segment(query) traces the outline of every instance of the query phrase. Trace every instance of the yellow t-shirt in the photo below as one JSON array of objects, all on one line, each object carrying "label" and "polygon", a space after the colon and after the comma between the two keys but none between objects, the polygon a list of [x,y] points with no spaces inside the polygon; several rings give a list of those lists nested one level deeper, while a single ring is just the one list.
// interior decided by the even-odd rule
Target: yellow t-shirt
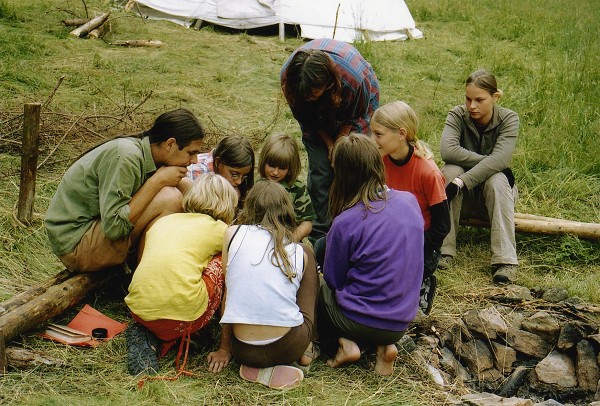
[{"label": "yellow t-shirt", "polygon": [[222,251],[223,237],[228,225],[205,214],[189,213],[176,213],[161,218],[155,222],[147,232],[142,258],[133,276],[125,302],[131,311],[145,321],[165,319],[183,321],[192,321],[197,319],[206,311],[208,304],[208,295],[202,274],[211,258]]}]

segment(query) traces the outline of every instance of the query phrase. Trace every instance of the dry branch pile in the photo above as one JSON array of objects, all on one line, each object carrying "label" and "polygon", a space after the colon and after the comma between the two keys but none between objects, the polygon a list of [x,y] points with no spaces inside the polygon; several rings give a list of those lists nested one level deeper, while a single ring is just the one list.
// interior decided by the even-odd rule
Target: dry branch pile
[{"label": "dry branch pile", "polygon": [[[76,26],[69,34],[79,38],[87,38],[96,39],[101,38],[107,33],[111,31],[110,22],[108,19],[111,13],[109,11],[90,19],[75,18],[62,20],[62,23],[66,26]],[[158,40],[118,40],[111,42],[107,42],[111,45],[134,47],[152,47],[157,48],[162,46],[162,42]]]}]

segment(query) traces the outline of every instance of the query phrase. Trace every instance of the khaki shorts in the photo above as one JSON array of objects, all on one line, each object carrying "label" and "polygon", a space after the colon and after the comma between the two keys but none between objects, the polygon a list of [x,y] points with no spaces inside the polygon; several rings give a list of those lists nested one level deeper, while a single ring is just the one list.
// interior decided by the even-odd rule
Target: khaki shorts
[{"label": "khaki shorts", "polygon": [[103,231],[99,220],[95,220],[83,236],[74,251],[59,258],[66,268],[71,271],[80,272],[92,272],[109,267],[124,263],[128,255],[131,244],[130,238],[115,240],[111,240],[106,237]]}]

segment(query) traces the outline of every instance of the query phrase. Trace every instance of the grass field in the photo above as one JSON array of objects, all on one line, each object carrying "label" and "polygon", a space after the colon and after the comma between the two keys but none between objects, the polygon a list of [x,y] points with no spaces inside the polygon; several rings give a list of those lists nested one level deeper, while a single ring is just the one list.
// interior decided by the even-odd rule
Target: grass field
[{"label": "grass field", "polygon": [[[209,145],[225,134],[241,134],[251,138],[258,151],[263,137],[273,131],[285,131],[300,137],[299,129],[282,97],[278,77],[281,64],[304,40],[290,36],[280,43],[275,32],[231,32],[209,26],[195,32],[167,22],[144,21],[134,14],[112,9],[110,31],[103,40],[75,39],[59,21],[86,14],[82,0],[0,0],[0,300],[6,299],[63,269],[50,251],[42,223],[47,204],[69,162],[89,146],[118,133],[146,128],[160,112],[182,106],[194,111],[210,132]],[[419,137],[429,143],[439,159],[439,141],[447,110],[464,101],[463,80],[478,67],[494,71],[504,94],[500,104],[519,113],[522,127],[512,164],[520,191],[518,212],[600,223],[600,68],[599,16],[597,0],[536,1],[482,0],[478,2],[457,2],[446,0],[406,0],[424,39],[401,42],[361,42],[354,44],[373,65],[380,80],[382,103],[401,99],[413,106],[420,118]],[[93,351],[57,346],[35,336],[36,330],[16,341],[18,345],[42,351],[64,361],[67,366],[9,372],[0,378],[0,404],[24,405],[171,404],[295,404],[440,405],[465,392],[462,387],[437,388],[409,357],[399,357],[393,377],[381,379],[368,372],[368,359],[354,366],[333,371],[318,361],[301,388],[280,394],[242,381],[233,365],[224,373],[214,376],[205,370],[205,347],[190,360],[189,369],[198,375],[173,382],[150,382],[137,391],[137,378],[127,375],[123,336]],[[529,286],[560,286],[584,300],[600,304],[600,244],[570,236],[517,235],[521,285]],[[459,235],[459,251],[455,268],[439,273],[440,285],[432,316],[443,319],[482,303],[490,286],[488,230],[463,227]],[[33,224],[25,228],[16,221],[14,213],[19,188],[20,115],[26,102],[48,103],[43,110],[42,144]],[[118,297],[92,296],[86,302],[121,321],[128,321],[127,311]],[[129,39],[161,39],[162,48],[124,48],[109,45],[111,41]],[[109,10],[111,1],[91,0],[84,3],[90,13]],[[172,355],[160,365],[164,372],[172,371]],[[76,313],[68,312],[65,321]]]}]

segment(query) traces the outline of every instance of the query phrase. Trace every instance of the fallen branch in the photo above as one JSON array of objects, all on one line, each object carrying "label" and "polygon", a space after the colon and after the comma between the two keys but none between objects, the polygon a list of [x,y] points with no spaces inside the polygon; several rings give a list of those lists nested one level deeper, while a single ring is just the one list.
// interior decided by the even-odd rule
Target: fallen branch
[{"label": "fallen branch", "polygon": [[109,43],[111,45],[121,46],[134,47],[154,47],[158,48],[162,46],[162,42],[159,40],[123,40],[121,41],[117,41]]},{"label": "fallen branch", "polygon": [[87,23],[70,32],[71,35],[78,37],[85,37],[91,31],[96,28],[100,26],[106,21],[110,14],[110,11],[103,14],[94,18]]},{"label": "fallen branch", "polygon": [[88,19],[76,18],[72,19],[65,19],[61,21],[63,25],[68,26],[73,26],[78,27],[87,23],[91,20]]},{"label": "fallen branch", "polygon": [[49,365],[60,366],[66,364],[63,360],[53,357],[51,357],[41,352],[17,347],[6,347],[7,365],[13,368],[21,370],[31,369],[43,365]]},{"label": "fallen branch", "polygon": [[47,108],[54,96],[56,92],[62,83],[65,77],[63,74],[59,79],[55,87],[47,99],[44,103],[42,107],[43,109]]},{"label": "fallen branch", "polygon": [[[600,224],[596,223],[587,223],[539,216],[528,214],[515,213],[515,231],[528,233],[551,234],[571,234],[582,238],[600,240]],[[460,224],[469,226],[482,227],[490,227],[489,221],[477,219],[461,219]]]},{"label": "fallen branch", "polygon": [[[20,294],[16,297],[0,303],[0,308],[9,309],[0,316],[0,335],[4,337],[6,343],[17,336],[45,322],[49,319],[58,315],[78,303],[89,293],[104,286],[117,277],[120,271],[116,268],[112,268],[101,271],[88,273],[75,274],[64,280],[64,274],[60,273],[54,278],[42,285],[42,289],[38,286]],[[31,298],[28,302],[22,303],[25,297]]]}]

